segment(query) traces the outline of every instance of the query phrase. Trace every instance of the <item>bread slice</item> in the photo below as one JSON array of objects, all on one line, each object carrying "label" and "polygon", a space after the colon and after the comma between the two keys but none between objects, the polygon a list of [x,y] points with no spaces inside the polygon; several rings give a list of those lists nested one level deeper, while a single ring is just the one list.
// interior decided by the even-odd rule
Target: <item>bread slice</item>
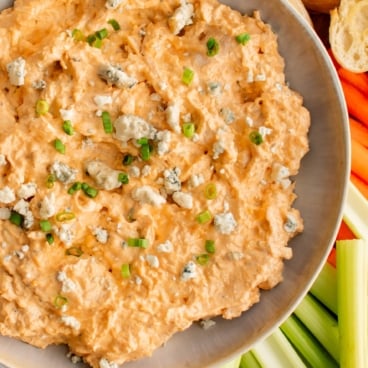
[{"label": "bread slice", "polygon": [[338,6],[340,2],[340,0],[303,0],[303,2],[306,8],[317,12],[325,13],[329,13],[330,11]]},{"label": "bread slice", "polygon": [[364,72],[368,71],[368,0],[341,0],[339,7],[331,11],[331,20],[329,30],[329,37],[332,51],[337,61],[344,67],[354,72]]}]

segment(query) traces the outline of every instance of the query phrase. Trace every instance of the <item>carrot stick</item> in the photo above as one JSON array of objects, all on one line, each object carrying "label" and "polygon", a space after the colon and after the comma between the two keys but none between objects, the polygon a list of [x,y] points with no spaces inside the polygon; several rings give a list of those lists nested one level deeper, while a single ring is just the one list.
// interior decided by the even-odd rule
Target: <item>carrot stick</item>
[{"label": "carrot stick", "polygon": [[340,80],[342,86],[346,101],[349,114],[350,114],[368,127],[368,97],[364,96],[365,95],[349,83],[343,80]]},{"label": "carrot stick", "polygon": [[350,117],[349,120],[350,130],[352,139],[356,140],[358,142],[367,148],[368,148],[368,128],[364,125],[354,119]]},{"label": "carrot stick", "polygon": [[337,240],[347,240],[356,239],[356,237],[349,227],[348,226],[343,220],[340,225],[336,239]]},{"label": "carrot stick", "polygon": [[351,138],[351,171],[353,172],[363,180],[363,181],[368,182],[368,149],[366,148],[361,144],[355,140]]},{"label": "carrot stick", "polygon": [[340,67],[337,71],[340,78],[349,83],[356,88],[361,92],[367,97],[368,95],[368,75],[365,73],[355,73],[348,70],[342,67]]},{"label": "carrot stick", "polygon": [[368,183],[365,182],[356,175],[353,172],[350,177],[350,179],[352,182],[363,195],[367,200],[368,198]]},{"label": "carrot stick", "polygon": [[340,67],[341,67],[337,61],[330,47],[327,51],[337,71]]},{"label": "carrot stick", "polygon": [[334,246],[331,250],[327,259],[327,262],[331,265],[336,268],[336,249]]}]

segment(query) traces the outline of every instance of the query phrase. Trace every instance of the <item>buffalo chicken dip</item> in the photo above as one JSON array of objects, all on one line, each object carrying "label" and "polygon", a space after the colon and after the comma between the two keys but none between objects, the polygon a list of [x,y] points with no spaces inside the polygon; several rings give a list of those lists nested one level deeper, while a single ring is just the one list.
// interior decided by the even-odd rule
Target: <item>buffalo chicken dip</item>
[{"label": "buffalo chicken dip", "polygon": [[309,113],[303,106],[302,97],[289,88],[284,73],[284,61],[278,52],[277,35],[262,21],[259,12],[245,16],[214,0],[70,0],[17,0],[13,8],[0,14],[0,107],[0,333],[42,348],[52,344],[67,344],[72,352],[94,367],[105,368],[150,355],[176,332],[186,329],[194,322],[221,315],[227,320],[236,317],[259,301],[260,289],[270,289],[282,280],[283,261],[293,256],[288,241],[303,230],[303,223],[298,210],[292,207],[295,198],[293,177],[297,174],[301,160],[308,150]]}]

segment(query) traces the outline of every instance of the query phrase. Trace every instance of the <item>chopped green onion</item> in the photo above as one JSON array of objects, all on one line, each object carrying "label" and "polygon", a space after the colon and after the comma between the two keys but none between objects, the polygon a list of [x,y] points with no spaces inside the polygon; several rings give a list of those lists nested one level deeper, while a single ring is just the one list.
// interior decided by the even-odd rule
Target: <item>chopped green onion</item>
[{"label": "chopped green onion", "polygon": [[54,243],[54,238],[52,234],[51,233],[47,233],[46,236],[46,240],[50,245]]},{"label": "chopped green onion", "polygon": [[52,223],[51,225],[50,221],[46,220],[40,220],[40,229],[44,232],[50,232],[52,229]]},{"label": "chopped green onion", "polygon": [[130,271],[130,264],[122,264],[121,269],[121,276],[125,279],[129,278],[131,274]]},{"label": "chopped green onion", "polygon": [[102,40],[108,36],[108,30],[105,28],[103,28],[95,32],[96,37],[101,40]]},{"label": "chopped green onion", "polygon": [[102,114],[102,118],[103,126],[105,133],[110,134],[113,132],[113,126],[111,120],[110,115],[107,111],[103,111]]},{"label": "chopped green onion", "polygon": [[51,188],[53,187],[56,180],[55,176],[52,174],[48,175],[48,176],[46,180],[46,187],[50,189]]},{"label": "chopped green onion", "polygon": [[74,134],[74,130],[72,124],[73,123],[69,120],[65,120],[63,123],[62,127],[64,132],[68,135],[70,136]]},{"label": "chopped green onion", "polygon": [[214,240],[206,240],[205,243],[205,248],[207,252],[207,253],[212,254],[216,253],[215,252],[215,244]]},{"label": "chopped green onion", "polygon": [[249,138],[253,144],[254,143],[255,145],[259,145],[263,142],[263,138],[261,134],[257,131],[253,131],[249,134]]},{"label": "chopped green onion", "polygon": [[207,47],[207,55],[211,57],[217,55],[219,51],[219,44],[215,38],[211,37],[212,38],[209,38],[206,45]]},{"label": "chopped green onion", "polygon": [[17,212],[13,210],[12,210],[10,214],[9,221],[13,224],[19,227],[22,227],[24,222],[24,216]]},{"label": "chopped green onion", "polygon": [[149,144],[143,144],[140,148],[140,155],[143,161],[148,161],[150,159],[151,153],[151,148]]},{"label": "chopped green onion", "polygon": [[185,67],[182,76],[182,82],[187,85],[191,84],[192,81],[194,77],[194,71],[187,67]]},{"label": "chopped green onion", "polygon": [[193,138],[196,129],[195,128],[195,124],[191,122],[187,123],[184,123],[182,127],[182,129],[183,133],[186,138]]},{"label": "chopped green onion", "polygon": [[[340,363],[341,367],[368,367],[367,343],[368,333],[368,239],[364,238],[363,239],[345,240],[338,240],[336,243],[336,249],[337,261],[336,265],[337,275],[338,317],[338,323],[340,335]],[[364,203],[361,208],[364,209]]]},{"label": "chopped green onion", "polygon": [[85,194],[86,195],[91,198],[95,198],[98,194],[99,191],[96,189],[92,187],[91,187],[86,183],[82,183],[81,188]]},{"label": "chopped green onion", "polygon": [[133,155],[129,154],[125,154],[127,155],[124,155],[122,162],[124,166],[128,166],[132,164],[134,160],[135,159]]},{"label": "chopped green onion", "polygon": [[73,194],[78,191],[82,188],[82,183],[80,182],[76,182],[74,183],[70,186],[68,190],[68,194],[72,195]]},{"label": "chopped green onion", "polygon": [[114,19],[109,19],[107,23],[111,25],[114,30],[117,31],[121,29],[120,24]]},{"label": "chopped green onion", "polygon": [[38,116],[46,114],[49,110],[49,105],[47,101],[42,99],[38,99],[36,103],[36,107],[35,109]]},{"label": "chopped green onion", "polygon": [[148,144],[148,138],[143,137],[137,140],[137,144],[141,145]]},{"label": "chopped green onion", "polygon": [[128,238],[127,242],[128,246],[132,247],[147,248],[149,244],[148,239],[144,238]]},{"label": "chopped green onion", "polygon": [[76,218],[75,214],[72,212],[67,211],[63,211],[56,214],[56,220],[60,222],[70,221]]},{"label": "chopped green onion", "polygon": [[206,210],[200,213],[196,216],[196,221],[201,224],[204,224],[209,222],[212,221],[212,215],[209,210]]},{"label": "chopped green onion", "polygon": [[84,254],[83,253],[82,249],[78,247],[72,247],[68,248],[65,252],[66,255],[70,255],[72,256],[79,257]]},{"label": "chopped green onion", "polygon": [[201,254],[197,256],[196,255],[196,260],[198,264],[202,265],[206,265],[209,261],[210,257],[210,255],[206,253],[202,253],[204,254]]},{"label": "chopped green onion", "polygon": [[101,48],[102,46],[102,39],[101,39],[95,35],[97,34],[88,35],[86,40],[90,46],[92,46],[96,48]]},{"label": "chopped green onion", "polygon": [[242,33],[238,35],[235,38],[238,43],[244,45],[250,40],[250,36],[249,33]]},{"label": "chopped green onion", "polygon": [[59,295],[57,295],[54,300],[54,306],[57,308],[61,308],[67,304],[68,303],[68,299],[66,297]]},{"label": "chopped green onion", "polygon": [[122,183],[123,184],[128,184],[129,182],[129,177],[127,173],[123,172],[122,172],[118,174],[118,181]]},{"label": "chopped green onion", "polygon": [[83,41],[85,39],[84,35],[82,31],[78,29],[73,29],[72,34],[72,38],[73,36],[74,40],[79,41]]},{"label": "chopped green onion", "polygon": [[211,183],[207,184],[204,190],[204,192],[206,199],[211,200],[216,198],[217,196],[217,188],[215,183]]},{"label": "chopped green onion", "polygon": [[65,154],[66,148],[62,141],[59,139],[55,139],[53,144],[54,144],[55,149],[60,153],[63,154]]}]

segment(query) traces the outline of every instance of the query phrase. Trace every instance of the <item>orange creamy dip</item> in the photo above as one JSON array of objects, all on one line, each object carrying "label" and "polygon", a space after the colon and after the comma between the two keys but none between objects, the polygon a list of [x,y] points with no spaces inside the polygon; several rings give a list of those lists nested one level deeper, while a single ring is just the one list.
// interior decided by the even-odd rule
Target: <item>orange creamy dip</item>
[{"label": "orange creamy dip", "polygon": [[[2,113],[0,139],[0,332],[39,347],[55,344],[68,344],[72,351],[94,367],[104,368],[149,355],[176,332],[188,328],[194,321],[220,315],[228,319],[236,317],[259,301],[259,289],[270,289],[282,280],[283,260],[293,256],[287,242],[303,229],[302,218],[292,204],[296,196],[290,176],[297,174],[301,159],[308,149],[307,133],[311,119],[299,95],[288,88],[283,71],[284,63],[277,49],[277,37],[256,12],[253,17],[244,16],[213,0],[189,1],[83,1],[17,0],[13,9],[4,11],[0,16],[0,104]],[[63,130],[64,120],[72,126],[73,132]],[[41,99],[45,105],[44,110],[35,108]],[[56,150],[55,140],[61,141],[62,147]],[[206,248],[206,240],[215,245]]]}]

